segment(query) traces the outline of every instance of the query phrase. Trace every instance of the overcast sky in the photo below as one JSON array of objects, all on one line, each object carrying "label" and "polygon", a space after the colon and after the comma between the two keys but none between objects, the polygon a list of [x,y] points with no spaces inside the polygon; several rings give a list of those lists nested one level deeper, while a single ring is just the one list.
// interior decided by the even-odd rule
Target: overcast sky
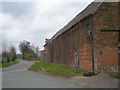
[{"label": "overcast sky", "polygon": [[79,13],[89,4],[93,1],[91,0],[88,2],[87,0],[83,2],[51,2],[47,0],[42,0],[44,1],[36,2],[1,2],[0,5],[1,6],[0,9],[0,24],[2,25],[1,30],[2,28],[2,34],[0,31],[0,38],[6,39],[7,41],[12,42],[13,45],[17,48],[19,44],[20,41],[25,40],[29,41],[32,44],[39,47],[41,51],[43,48],[44,43],[45,45],[45,39],[48,38],[50,39],[54,34],[62,28]]}]

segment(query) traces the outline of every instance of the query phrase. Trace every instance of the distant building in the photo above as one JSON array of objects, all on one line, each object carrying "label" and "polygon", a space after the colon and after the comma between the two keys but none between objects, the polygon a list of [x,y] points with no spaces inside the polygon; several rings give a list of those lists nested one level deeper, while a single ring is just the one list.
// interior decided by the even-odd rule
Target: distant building
[{"label": "distant building", "polygon": [[42,60],[43,62],[44,58],[44,50],[40,51],[38,51],[37,54],[38,59]]},{"label": "distant building", "polygon": [[15,56],[19,59],[22,59],[22,54],[18,54]]},{"label": "distant building", "polygon": [[65,26],[60,30],[49,40],[47,40],[45,46],[44,44],[45,52],[45,60],[49,60],[48,61],[60,64],[63,64],[67,66],[77,68],[84,71],[92,71],[107,70],[111,70],[115,71],[118,66],[118,32],[101,32],[102,29],[110,30],[114,30],[118,29],[118,3],[116,2],[93,2],[89,5],[72,20]]}]

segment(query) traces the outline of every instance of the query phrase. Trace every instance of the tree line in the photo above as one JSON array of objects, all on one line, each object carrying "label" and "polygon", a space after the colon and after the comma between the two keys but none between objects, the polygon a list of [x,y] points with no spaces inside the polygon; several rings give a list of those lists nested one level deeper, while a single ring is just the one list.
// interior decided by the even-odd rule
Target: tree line
[{"label": "tree line", "polygon": [[19,49],[22,54],[22,59],[27,60],[36,59],[40,59],[38,57],[38,53],[39,49],[37,45],[36,48],[33,44],[31,45],[32,44],[28,41],[24,40],[20,42],[19,45]]},{"label": "tree line", "polygon": [[[20,55],[21,55],[21,59],[27,60],[38,59],[39,59],[38,54],[39,49],[38,46],[34,46],[33,44],[31,45],[32,44],[28,41],[24,40],[20,42],[18,47],[21,53]],[[2,60],[0,62],[3,62],[1,63],[5,62],[16,61],[14,60],[20,59],[20,57],[18,57],[17,50],[15,47],[16,46],[13,46],[10,42],[9,44],[7,40],[2,40],[2,51],[0,55],[2,56]]]},{"label": "tree line", "polygon": [[1,52],[2,58],[2,62],[1,60],[2,63],[5,62],[15,61],[16,59],[16,50],[15,46],[14,46],[10,43],[8,43],[8,41],[4,39],[3,41],[2,39],[2,54]]}]

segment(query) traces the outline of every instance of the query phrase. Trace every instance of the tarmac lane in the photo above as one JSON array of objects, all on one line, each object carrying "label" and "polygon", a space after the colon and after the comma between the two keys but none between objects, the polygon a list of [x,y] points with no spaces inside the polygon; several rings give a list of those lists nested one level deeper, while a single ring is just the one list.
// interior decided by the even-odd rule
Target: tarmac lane
[{"label": "tarmac lane", "polygon": [[2,88],[84,88],[78,84],[74,83],[71,82],[66,79],[62,78],[54,77],[38,72],[36,72],[28,71],[27,68],[29,68],[32,64],[33,66],[34,62],[25,61],[21,61],[21,62],[15,65],[9,66],[11,67],[3,68],[2,72],[3,70],[2,75]]},{"label": "tarmac lane", "polygon": [[8,67],[2,68],[2,73],[15,71],[19,70],[26,69],[33,65],[35,62],[31,61],[25,61],[21,60],[20,63],[13,65]]}]

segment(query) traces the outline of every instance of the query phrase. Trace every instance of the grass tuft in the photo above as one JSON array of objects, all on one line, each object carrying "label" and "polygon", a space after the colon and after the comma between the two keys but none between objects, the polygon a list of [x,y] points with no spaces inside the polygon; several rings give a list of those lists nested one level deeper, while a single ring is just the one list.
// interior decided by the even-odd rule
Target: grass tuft
[{"label": "grass tuft", "polygon": [[109,72],[108,74],[113,78],[118,79],[120,79],[120,72]]},{"label": "grass tuft", "polygon": [[8,62],[0,63],[0,68],[5,67],[6,67],[19,63],[19,61],[15,61],[11,62]]},{"label": "grass tuft", "polygon": [[29,59],[24,59],[24,61],[41,61],[39,60],[29,60],[31,59],[27,60]]},{"label": "grass tuft", "polygon": [[57,75],[70,77],[73,76],[82,76],[85,75],[81,72],[77,70],[72,69],[62,65],[58,64],[56,64],[44,61],[44,63],[42,60],[41,62],[37,62],[32,66],[27,70],[29,70],[39,72],[44,72]]}]

